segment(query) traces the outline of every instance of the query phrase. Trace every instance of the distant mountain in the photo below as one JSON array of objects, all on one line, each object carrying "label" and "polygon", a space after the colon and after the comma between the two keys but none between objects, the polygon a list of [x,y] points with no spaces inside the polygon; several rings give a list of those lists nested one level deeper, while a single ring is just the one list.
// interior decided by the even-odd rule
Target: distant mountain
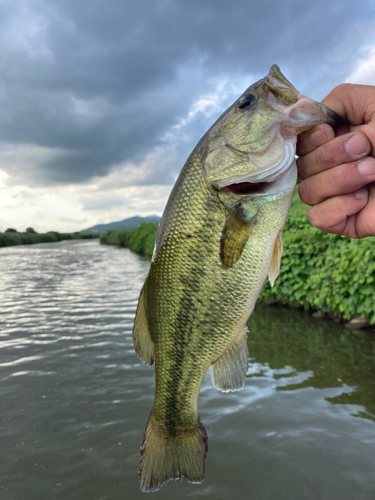
[{"label": "distant mountain", "polygon": [[111,229],[116,229],[116,230],[128,228],[134,228],[139,226],[141,222],[151,222],[158,225],[160,221],[160,217],[155,215],[151,216],[145,217],[136,216],[122,220],[123,221],[114,222],[106,224],[99,224],[81,231],[81,233],[88,232],[105,232]]}]

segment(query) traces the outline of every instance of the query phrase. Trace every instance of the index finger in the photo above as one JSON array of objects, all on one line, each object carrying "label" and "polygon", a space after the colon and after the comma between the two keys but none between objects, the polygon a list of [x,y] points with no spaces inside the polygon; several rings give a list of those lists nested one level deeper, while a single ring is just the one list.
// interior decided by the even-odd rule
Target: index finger
[{"label": "index finger", "polygon": [[297,142],[297,146],[296,153],[298,156],[305,155],[313,151],[320,146],[331,140],[335,137],[335,133],[331,126],[327,124],[320,124],[312,129],[301,133],[298,137]]}]

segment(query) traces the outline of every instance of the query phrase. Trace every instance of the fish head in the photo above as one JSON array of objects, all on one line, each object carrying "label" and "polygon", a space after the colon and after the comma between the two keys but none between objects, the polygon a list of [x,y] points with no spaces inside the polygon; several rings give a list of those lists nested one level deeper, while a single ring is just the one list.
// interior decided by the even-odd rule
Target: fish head
[{"label": "fish head", "polygon": [[[204,163],[204,174],[209,187],[224,193],[228,190],[237,195],[245,195],[263,192],[274,181],[293,177],[289,171],[295,162],[295,147],[298,134],[324,122],[336,127],[340,119],[337,114],[323,104],[300,94],[282,73],[277,65],[273,65],[266,77],[251,85],[217,121],[207,133],[207,148]],[[293,178],[295,183],[296,173],[294,168]]]}]

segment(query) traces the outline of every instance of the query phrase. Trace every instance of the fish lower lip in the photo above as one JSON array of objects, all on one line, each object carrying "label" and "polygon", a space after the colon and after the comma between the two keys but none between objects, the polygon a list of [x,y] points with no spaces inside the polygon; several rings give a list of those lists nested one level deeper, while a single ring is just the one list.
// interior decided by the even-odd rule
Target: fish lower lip
[{"label": "fish lower lip", "polygon": [[246,182],[242,182],[242,183],[227,185],[229,186],[225,186],[225,188],[230,190],[233,194],[238,195],[247,195],[259,193],[263,192],[269,183],[265,182],[254,183]]}]

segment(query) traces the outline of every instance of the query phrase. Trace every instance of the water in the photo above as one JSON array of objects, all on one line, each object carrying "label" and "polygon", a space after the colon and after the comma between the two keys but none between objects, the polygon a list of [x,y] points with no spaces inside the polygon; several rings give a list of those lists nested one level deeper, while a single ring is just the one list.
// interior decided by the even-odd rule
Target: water
[{"label": "water", "polygon": [[[133,351],[131,333],[137,300],[149,263],[128,250],[99,245],[98,241],[75,241],[0,249],[0,340],[1,424],[0,499],[5,500],[63,499],[68,500],[145,499],[137,484],[137,468],[143,431],[153,400],[153,370],[139,361]],[[200,486],[179,482],[170,483],[153,495],[166,499],[202,497],[207,499],[250,498],[254,500],[337,500],[365,500],[375,498],[375,340],[370,334],[359,336],[330,321],[315,320],[306,313],[282,309],[258,307],[250,322],[249,346],[251,362],[245,387],[239,393],[223,394],[213,388],[207,376],[199,400],[199,411],[210,438],[205,481]]]}]

